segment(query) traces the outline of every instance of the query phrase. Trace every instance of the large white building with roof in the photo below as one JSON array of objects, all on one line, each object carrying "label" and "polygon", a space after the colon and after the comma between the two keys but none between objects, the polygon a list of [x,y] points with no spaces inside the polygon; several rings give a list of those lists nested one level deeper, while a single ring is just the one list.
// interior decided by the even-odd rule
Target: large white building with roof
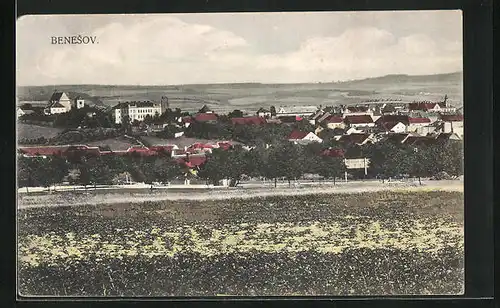
[{"label": "large white building with roof", "polygon": [[114,120],[116,124],[121,124],[125,116],[128,116],[131,122],[136,121],[143,121],[147,115],[154,117],[156,114],[161,115],[162,111],[161,104],[148,101],[142,101],[138,102],[130,102],[120,103],[113,107],[113,114]]}]

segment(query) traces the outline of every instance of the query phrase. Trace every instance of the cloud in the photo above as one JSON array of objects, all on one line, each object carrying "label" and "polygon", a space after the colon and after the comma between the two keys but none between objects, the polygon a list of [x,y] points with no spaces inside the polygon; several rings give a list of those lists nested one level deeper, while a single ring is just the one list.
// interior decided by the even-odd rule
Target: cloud
[{"label": "cloud", "polygon": [[259,58],[257,66],[262,69],[269,69],[284,68],[299,75],[303,73],[322,72],[323,78],[344,79],[372,77],[388,74],[428,74],[458,71],[462,69],[462,55],[461,44],[451,41],[436,42],[428,36],[423,34],[416,34],[399,38],[394,37],[390,32],[372,27],[362,27],[348,30],[336,37],[318,37],[309,39],[302,44],[298,50],[284,54],[265,55]]},{"label": "cloud", "polygon": [[[154,77],[182,75],[188,73],[177,70],[184,67],[191,65],[188,69],[190,74],[198,67],[194,64],[216,59],[216,55],[222,55],[247,45],[246,40],[229,32],[216,29],[210,26],[186,23],[176,18],[162,16],[149,18],[138,22],[114,22],[99,28],[88,35],[97,36],[98,44],[80,45],[50,45],[50,38],[47,34],[45,43],[39,42],[34,57],[35,67],[25,67],[27,63],[18,62],[21,69],[18,76],[21,80],[29,80],[31,76],[39,76],[51,80],[67,83],[91,83],[100,82],[104,83],[127,82],[138,83],[154,81]],[[160,78],[157,82],[168,81],[170,78]],[[64,35],[76,35],[76,33],[69,34],[65,31]],[[23,36],[30,36],[25,31]]]},{"label": "cloud", "polygon": [[[430,38],[427,34],[417,33],[400,37],[387,30],[369,26],[350,28],[335,36],[311,35],[293,50],[269,54],[259,51],[265,42],[251,42],[231,31],[204,24],[188,23],[175,16],[155,15],[130,15],[100,20],[100,24],[92,30],[83,34],[96,36],[99,44],[89,45],[50,45],[50,35],[76,35],[93,24],[90,19],[73,29],[64,26],[72,23],[70,19],[56,19],[52,17],[35,20],[27,18],[18,24],[18,84],[78,84],[82,83],[127,84],[167,84],[233,82],[313,82],[372,77],[388,74],[428,74],[458,71],[462,69],[462,53],[461,42]],[[274,31],[282,31],[281,26]]]}]

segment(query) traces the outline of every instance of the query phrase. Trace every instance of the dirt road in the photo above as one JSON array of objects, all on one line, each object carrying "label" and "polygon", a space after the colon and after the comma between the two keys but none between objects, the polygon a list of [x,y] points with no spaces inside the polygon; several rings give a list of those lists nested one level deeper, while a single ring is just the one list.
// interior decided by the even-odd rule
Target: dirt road
[{"label": "dirt road", "polygon": [[410,182],[393,182],[389,183],[371,182],[359,182],[337,183],[336,185],[328,184],[303,185],[292,187],[283,186],[275,188],[271,187],[250,187],[199,189],[172,190],[162,189],[152,191],[145,189],[138,191],[114,191],[60,192],[40,195],[18,194],[18,209],[41,207],[88,205],[123,203],[136,203],[148,201],[197,200],[213,200],[275,196],[281,195],[286,196],[312,194],[357,193],[388,190],[421,191],[443,190],[448,191],[463,191],[463,181],[454,181],[426,181],[421,184]]}]

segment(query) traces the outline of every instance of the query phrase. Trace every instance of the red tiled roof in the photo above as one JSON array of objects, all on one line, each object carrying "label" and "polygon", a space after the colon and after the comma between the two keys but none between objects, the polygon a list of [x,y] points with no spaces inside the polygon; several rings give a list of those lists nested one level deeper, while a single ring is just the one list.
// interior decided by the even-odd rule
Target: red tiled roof
[{"label": "red tiled roof", "polygon": [[434,109],[437,104],[438,106],[438,103],[424,102],[419,102],[415,103],[410,103],[409,106],[409,110],[420,110],[425,111],[430,109]]},{"label": "red tiled roof", "polygon": [[402,123],[400,122],[387,122],[382,124],[385,129],[390,130],[395,127],[398,123]]},{"label": "red tiled roof", "polygon": [[338,116],[331,116],[326,119],[327,124],[328,123],[341,123],[343,122],[343,118]]},{"label": "red tiled roof", "polygon": [[221,149],[226,150],[230,149],[232,146],[232,144],[228,142],[219,142],[218,144]]},{"label": "red tiled roof", "polygon": [[53,146],[31,147],[25,147],[19,148],[20,152],[26,155],[33,156],[40,155],[44,156],[51,155],[61,155],[65,156],[70,152],[76,151],[83,152],[86,154],[100,155],[101,153],[98,147],[89,147],[85,145],[65,145],[61,146]]},{"label": "red tiled roof", "polygon": [[441,120],[446,122],[450,122],[463,121],[463,115],[441,115]]},{"label": "red tiled roof", "polygon": [[194,121],[192,117],[190,116],[185,116],[187,117],[183,117],[182,120],[184,123],[193,123]]},{"label": "red tiled roof", "polygon": [[277,118],[283,123],[292,123],[298,121],[297,118],[299,117],[295,116],[281,116]]},{"label": "red tiled roof", "polygon": [[190,149],[208,149],[206,148],[210,149],[214,148],[214,146],[210,144],[195,143],[193,144],[187,148]]},{"label": "red tiled roof", "polygon": [[47,147],[25,147],[19,148],[20,152],[27,155],[31,156],[44,155],[42,156],[51,155],[55,155],[62,154],[67,150],[69,146],[49,146]]},{"label": "red tiled roof", "polygon": [[151,150],[157,152],[163,151],[168,152],[172,152],[175,146],[173,145],[168,145],[164,146],[153,146],[149,148]]},{"label": "red tiled roof", "polygon": [[408,135],[410,134],[406,133],[392,133],[387,136],[387,140],[390,141],[394,142],[399,143],[403,142]]},{"label": "red tiled roof", "polygon": [[309,134],[308,132],[304,132],[298,131],[294,130],[296,131],[292,131],[288,138],[290,140],[300,140],[307,136]]},{"label": "red tiled roof", "polygon": [[411,117],[407,120],[409,120],[409,123],[414,124],[425,123],[429,123],[432,121],[428,118],[413,118]]},{"label": "red tiled roof", "polygon": [[408,124],[409,120],[409,117],[406,115],[384,115],[377,119],[376,123],[380,124],[387,123],[396,122],[401,122],[404,124]]},{"label": "red tiled roof", "polygon": [[355,124],[373,123],[373,120],[371,116],[369,115],[353,115],[349,116],[349,115],[345,117],[345,119],[346,123]]},{"label": "red tiled roof", "polygon": [[427,136],[413,136],[409,135],[404,141],[405,144],[414,145],[427,145],[435,142],[435,138]]},{"label": "red tiled roof", "polygon": [[137,153],[141,155],[142,156],[150,156],[157,155],[157,152],[155,151],[153,151],[147,148],[142,148],[132,147],[127,150],[127,153]]},{"label": "red tiled roof", "polygon": [[216,121],[217,121],[218,117],[217,114],[213,113],[199,113],[194,116],[194,120],[198,122]]},{"label": "red tiled roof", "polygon": [[322,151],[320,155],[322,156],[339,157],[344,157],[345,152],[344,151],[343,149],[324,149],[326,150]]},{"label": "red tiled roof", "polygon": [[364,142],[370,135],[368,134],[358,133],[354,133],[352,134],[346,135],[342,135],[340,139],[339,140],[340,142],[349,143],[356,143],[360,144]]},{"label": "red tiled roof", "polygon": [[254,117],[249,117],[233,118],[231,119],[232,123],[233,124],[246,125],[250,125],[255,124],[253,125],[265,124],[267,120],[261,117],[256,116]]},{"label": "red tiled roof", "polygon": [[206,156],[190,156],[188,157],[184,157],[177,159],[177,162],[186,166],[190,168],[197,167],[203,165],[206,161],[207,160]]},{"label": "red tiled roof", "polygon": [[366,112],[368,111],[368,107],[358,106],[355,106],[351,107],[347,107],[347,110],[351,112]]}]

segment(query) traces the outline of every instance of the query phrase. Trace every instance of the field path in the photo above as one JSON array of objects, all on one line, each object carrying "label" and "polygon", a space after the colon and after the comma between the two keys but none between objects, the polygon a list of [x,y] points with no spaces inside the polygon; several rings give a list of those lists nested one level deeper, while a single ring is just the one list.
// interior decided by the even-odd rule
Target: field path
[{"label": "field path", "polygon": [[292,187],[252,187],[197,189],[187,189],[180,191],[169,191],[169,189],[159,189],[152,192],[146,189],[139,192],[131,192],[124,189],[122,193],[115,190],[108,192],[90,190],[86,192],[59,192],[50,194],[36,195],[18,194],[18,209],[46,207],[89,205],[124,203],[139,203],[149,201],[198,200],[196,201],[215,200],[277,196],[288,196],[314,194],[361,193],[390,190],[397,191],[463,191],[463,181],[455,181],[431,181],[423,182],[421,186],[417,183],[392,182],[394,183],[365,182],[339,183],[335,185],[307,185]]}]

